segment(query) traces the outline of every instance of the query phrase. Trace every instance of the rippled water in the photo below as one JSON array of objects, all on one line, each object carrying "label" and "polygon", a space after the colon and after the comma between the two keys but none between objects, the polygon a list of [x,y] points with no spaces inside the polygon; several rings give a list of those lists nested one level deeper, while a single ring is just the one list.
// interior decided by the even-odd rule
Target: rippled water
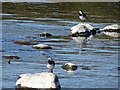
[{"label": "rippled water", "polygon": [[[56,64],[54,72],[59,78],[60,83],[62,88],[117,88],[118,86],[118,42],[118,38],[110,37],[102,34],[98,34],[94,36],[87,39],[84,37],[69,37],[71,27],[82,22],[78,17],[78,11],[81,9],[86,13],[91,22],[84,22],[90,24],[95,27],[102,28],[107,25],[114,24],[118,22],[118,3],[61,3],[41,3],[3,3],[2,22],[2,48],[4,51],[1,55],[16,55],[20,57],[20,59],[16,60],[15,59],[11,60],[11,64],[6,63],[7,59],[3,59],[2,62],[3,88],[14,88],[16,82],[19,75],[25,73],[32,73],[47,72],[49,71],[46,66],[47,58],[52,57]],[[39,44],[46,44],[50,45],[53,49],[45,50],[41,50],[33,48],[32,49],[32,45],[26,45],[14,44],[12,40],[19,41],[17,40],[35,42]],[[73,63],[77,65],[78,69],[73,72],[67,72],[60,67],[65,63]],[[51,33],[54,37],[39,37],[38,34],[44,32]],[[83,67],[89,67],[90,70],[83,69]],[[27,38],[28,35],[32,38]],[[87,40],[87,42],[84,41]]]}]

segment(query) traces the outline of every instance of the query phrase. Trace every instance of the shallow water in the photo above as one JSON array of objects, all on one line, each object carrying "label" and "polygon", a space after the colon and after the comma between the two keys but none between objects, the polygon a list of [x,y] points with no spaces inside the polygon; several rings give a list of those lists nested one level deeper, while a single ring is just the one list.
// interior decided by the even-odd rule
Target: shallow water
[{"label": "shallow water", "polygon": [[[118,3],[61,3],[43,3],[45,2],[39,3],[10,3],[6,2],[8,3],[3,3],[2,22],[2,48],[4,51],[1,55],[16,55],[20,57],[20,59],[16,60],[15,59],[11,60],[11,64],[7,64],[7,59],[2,60],[2,88],[14,88],[16,82],[19,75],[25,73],[32,73],[47,72],[49,71],[46,66],[47,58],[52,57],[56,64],[54,72],[59,78],[60,83],[62,88],[117,88],[118,86],[118,42],[118,38],[110,37],[102,34],[98,34],[92,37],[89,37],[89,39],[85,39],[85,37],[69,37],[71,27],[80,23],[82,23],[78,16],[78,11],[81,9],[86,13],[91,22],[84,22],[90,24],[95,27],[102,28],[107,25],[114,24],[118,22]],[[39,44],[46,44],[50,45],[53,49],[45,50],[41,50],[33,48],[32,49],[32,45],[26,45],[14,44],[12,40],[19,41],[17,40],[26,41],[36,42]],[[67,72],[60,67],[65,63],[73,63],[77,65],[78,69],[73,72]],[[47,32],[53,35],[53,37],[39,37],[38,34],[43,32]],[[90,70],[81,69],[84,67],[89,67]],[[29,36],[32,38],[25,38]],[[87,40],[87,42],[83,41]]]}]

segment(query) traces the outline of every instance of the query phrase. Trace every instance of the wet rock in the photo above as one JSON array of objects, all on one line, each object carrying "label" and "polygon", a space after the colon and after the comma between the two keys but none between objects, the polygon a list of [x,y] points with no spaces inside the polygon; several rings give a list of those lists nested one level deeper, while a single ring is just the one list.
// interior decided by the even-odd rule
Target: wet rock
[{"label": "wet rock", "polygon": [[27,88],[57,88],[59,90],[61,88],[57,75],[54,74],[49,72],[40,72],[42,73],[30,74],[23,74],[19,76],[19,78],[16,83],[16,88],[26,87]]},{"label": "wet rock", "polygon": [[111,24],[113,25],[109,25],[107,26],[102,29],[99,30],[102,30],[111,32],[115,31],[119,31],[120,29],[120,25],[116,24]]},{"label": "wet rock", "polygon": [[52,36],[52,34],[44,32],[42,33],[40,33],[39,36],[42,37],[48,37]]},{"label": "wet rock", "polygon": [[2,58],[11,59],[19,59],[19,57],[15,55],[5,55],[1,57],[4,57]]},{"label": "wet rock", "polygon": [[71,72],[77,70],[77,66],[75,64],[69,63],[67,63],[63,65],[62,68],[68,72]]},{"label": "wet rock", "polygon": [[34,45],[33,48],[40,49],[51,49],[53,48],[48,45],[44,44],[37,44],[39,45]]},{"label": "wet rock", "polygon": [[112,24],[114,25],[109,25],[105,27],[104,28],[99,30],[99,31],[103,31],[105,35],[107,35],[113,37],[120,37],[120,25],[116,24]]},{"label": "wet rock", "polygon": [[[69,36],[76,36],[74,37],[81,36],[88,36],[92,34],[93,33],[89,30],[92,30],[95,28],[88,24],[81,24],[83,23],[73,26],[70,30],[71,30],[71,32]],[[93,32],[94,32],[95,31],[93,31]]]},{"label": "wet rock", "polygon": [[15,44],[19,44],[28,45],[36,45],[38,43],[33,43],[26,41],[15,41],[13,40]]}]

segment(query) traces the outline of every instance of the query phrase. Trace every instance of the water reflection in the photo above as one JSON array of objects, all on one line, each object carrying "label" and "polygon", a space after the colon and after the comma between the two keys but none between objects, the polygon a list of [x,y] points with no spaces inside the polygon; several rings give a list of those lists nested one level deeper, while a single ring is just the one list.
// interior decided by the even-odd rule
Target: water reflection
[{"label": "water reflection", "polygon": [[79,53],[80,55],[83,49],[81,48],[84,48],[86,46],[86,42],[92,38],[93,38],[93,35],[88,36],[90,37],[81,36],[77,37],[72,37],[72,39],[76,41],[78,43],[79,47]]}]

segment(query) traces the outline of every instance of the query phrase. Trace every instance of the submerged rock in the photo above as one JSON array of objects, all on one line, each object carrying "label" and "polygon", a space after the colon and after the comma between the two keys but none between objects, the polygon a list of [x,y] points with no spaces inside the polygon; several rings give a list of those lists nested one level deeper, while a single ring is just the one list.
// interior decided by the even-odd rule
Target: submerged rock
[{"label": "submerged rock", "polygon": [[40,49],[51,49],[53,48],[48,45],[44,44],[37,44],[39,45],[34,45],[33,48]]},{"label": "submerged rock", "polygon": [[75,64],[69,63],[67,63],[63,65],[62,68],[68,72],[71,72],[77,70],[77,66]]},{"label": "submerged rock", "polygon": [[19,59],[19,57],[15,55],[5,55],[1,57],[4,57],[2,58],[11,59]]},{"label": "submerged rock", "polygon": [[61,88],[57,75],[54,74],[49,72],[40,72],[42,73],[28,74],[23,74],[19,76],[19,78],[16,83],[16,88],[20,88],[24,87],[29,88],[55,88],[60,89]]},{"label": "submerged rock", "polygon": [[27,41],[14,41],[15,44],[19,44],[28,45],[36,45],[36,43],[32,43]]},{"label": "submerged rock", "polygon": [[52,34],[44,32],[42,33],[40,33],[39,36],[42,37],[48,37],[52,36]]}]

